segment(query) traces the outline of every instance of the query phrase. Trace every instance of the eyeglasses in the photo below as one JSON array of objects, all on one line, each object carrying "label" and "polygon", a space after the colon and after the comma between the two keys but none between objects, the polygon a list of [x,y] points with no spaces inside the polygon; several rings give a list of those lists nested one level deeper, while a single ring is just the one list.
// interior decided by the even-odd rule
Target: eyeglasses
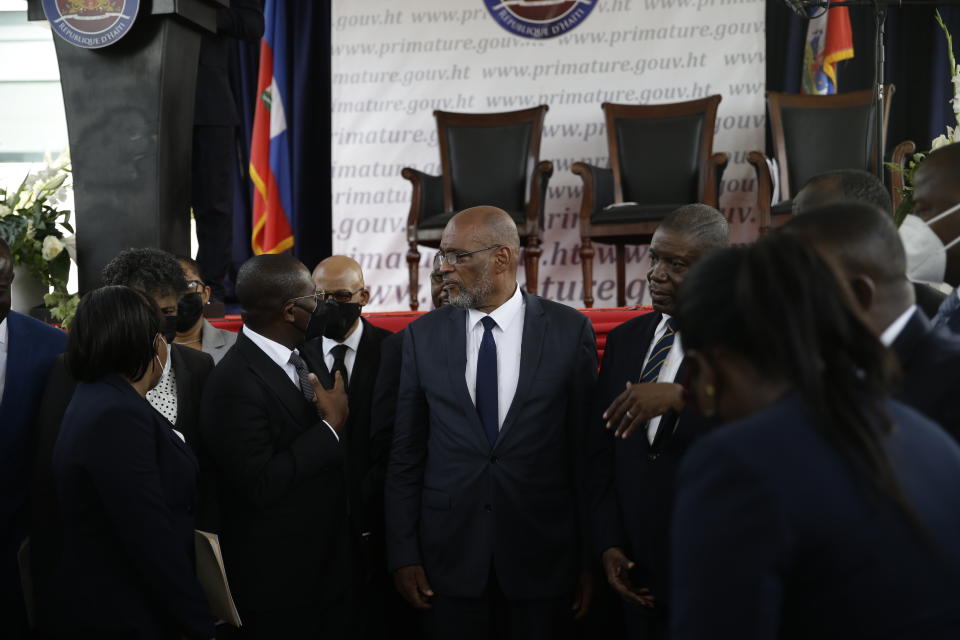
[{"label": "eyeglasses", "polygon": [[315,300],[315,306],[319,306],[320,303],[324,296],[324,292],[321,290],[308,295],[302,296],[297,297],[289,299],[285,302],[293,302],[295,306],[301,306],[296,304],[297,301],[311,298]]},{"label": "eyeglasses", "polygon": [[202,290],[206,285],[202,281],[196,280],[187,281],[187,293],[195,293]]},{"label": "eyeglasses", "polygon": [[504,245],[496,244],[483,248],[466,252],[458,252],[450,251],[437,253],[434,259],[434,270],[439,270],[444,262],[452,267],[456,266],[462,258],[481,252],[500,248]]},{"label": "eyeglasses", "polygon": [[328,292],[321,293],[323,300],[328,300],[332,299],[339,303],[346,303],[350,301],[354,295],[363,291],[365,287],[361,287],[355,291],[343,290]]}]

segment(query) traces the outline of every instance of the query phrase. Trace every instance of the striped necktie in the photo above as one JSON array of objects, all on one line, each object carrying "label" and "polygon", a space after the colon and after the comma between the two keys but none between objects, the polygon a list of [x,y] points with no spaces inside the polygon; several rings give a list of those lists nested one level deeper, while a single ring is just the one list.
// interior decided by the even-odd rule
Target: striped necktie
[{"label": "striped necktie", "polygon": [[288,362],[294,366],[298,377],[300,390],[307,401],[313,403],[315,395],[313,388],[308,377],[309,371],[304,360],[295,352],[291,352]]},{"label": "striped necktie", "polygon": [[639,380],[640,383],[648,383],[657,382],[660,371],[674,343],[676,332],[676,326],[673,318],[668,318],[665,323],[666,329],[665,333],[656,343],[647,362],[644,367]]}]

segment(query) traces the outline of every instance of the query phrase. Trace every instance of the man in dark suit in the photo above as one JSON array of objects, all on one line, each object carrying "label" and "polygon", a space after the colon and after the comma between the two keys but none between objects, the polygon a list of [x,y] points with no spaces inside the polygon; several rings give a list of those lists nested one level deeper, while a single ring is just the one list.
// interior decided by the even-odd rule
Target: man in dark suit
[{"label": "man in dark suit", "polygon": [[960,375],[960,338],[934,327],[914,302],[913,290],[906,276],[906,260],[903,245],[891,220],[877,209],[864,205],[846,203],[821,207],[791,221],[784,228],[785,232],[796,233],[807,239],[837,267],[847,281],[871,328],[885,345],[892,349],[900,361],[902,377],[898,399],[923,413],[960,441]]},{"label": "man in dark suit", "polygon": [[[860,170],[842,170],[820,174],[812,178],[803,186],[794,199],[793,215],[800,215],[819,207],[842,202],[856,202],[872,205],[892,216],[894,212],[890,194],[881,181],[871,173]],[[917,305],[931,318],[947,297],[945,293],[925,283],[915,282],[913,284]]]},{"label": "man in dark suit", "polygon": [[303,350],[308,360],[318,363],[317,376],[326,388],[333,388],[334,373],[340,371],[348,392],[349,416],[341,443],[344,450],[351,519],[350,543],[356,551],[361,592],[358,604],[363,615],[358,616],[358,623],[365,626],[365,637],[380,637],[384,636],[383,602],[389,585],[384,577],[383,474],[374,472],[372,465],[371,417],[375,381],[380,364],[381,344],[392,333],[373,325],[360,317],[361,310],[370,300],[360,265],[352,258],[336,255],[319,262],[312,275],[313,281],[326,299],[335,301],[339,312],[338,317],[328,320],[322,337],[313,339],[304,345]]},{"label": "man in dark suit", "polygon": [[[368,476],[370,485],[380,487],[380,518],[382,522],[383,511],[382,488],[384,484],[394,430],[398,389],[400,384],[403,341],[406,329],[385,337],[381,345],[380,365],[378,371],[371,404],[370,469]],[[383,579],[382,586],[387,589],[383,595],[384,611],[382,629],[386,631],[401,628],[417,628],[415,613],[393,587],[390,575],[384,571],[387,565],[385,544],[373,550],[381,554],[378,561],[380,573],[374,580]],[[434,310],[449,303],[448,293],[443,287],[443,276],[435,269],[430,276],[431,294]],[[378,637],[387,637],[383,633]]]},{"label": "man in dark suit", "polygon": [[393,446],[387,475],[386,500],[388,558],[398,589],[414,607],[431,610],[430,623],[437,638],[562,638],[571,630],[570,620],[587,613],[592,587],[586,552],[582,455],[590,401],[595,385],[596,351],[591,322],[573,309],[524,293],[515,280],[520,246],[516,227],[509,215],[495,207],[475,207],[453,216],[443,233],[435,268],[441,272],[451,303],[410,324],[405,333]]},{"label": "man in dark suit", "polygon": [[217,7],[217,33],[204,32],[200,48],[195,101],[192,166],[192,209],[195,217],[198,242],[197,260],[200,264],[202,280],[211,286],[215,299],[224,299],[223,282],[231,257],[234,176],[237,166],[236,152],[240,119],[230,82],[230,59],[236,47],[236,39],[256,44],[264,33],[264,19],[261,0],[232,0],[229,7]]},{"label": "man in dark suit", "polygon": [[690,266],[706,254],[728,244],[728,224],[721,213],[709,206],[697,204],[680,208],[666,217],[656,230],[650,246],[650,269],[646,275],[655,312],[625,322],[608,335],[591,424],[591,492],[593,496],[596,551],[600,553],[609,584],[624,600],[624,619],[627,638],[665,639],[668,626],[669,525],[672,511],[674,482],[679,463],[688,446],[710,426],[709,422],[685,404],[682,383],[688,378],[680,337],[671,317],[677,292]]},{"label": "man in dark suit", "polygon": [[215,464],[220,492],[222,546],[227,573],[243,624],[240,638],[301,638],[344,637],[350,634],[345,624],[351,621],[348,565],[345,556],[347,516],[343,446],[348,410],[343,378],[338,373],[332,390],[325,390],[311,371],[320,371],[321,363],[307,363],[297,348],[308,339],[322,335],[325,306],[308,271],[299,261],[287,254],[255,256],[238,271],[237,290],[245,325],[235,345],[210,375],[204,394],[201,433]]},{"label": "man in dark suit", "polygon": [[[69,373],[62,357],[56,359],[46,381],[36,421],[36,453],[31,496],[30,531],[31,541],[31,557],[37,605],[41,626],[45,618],[42,614],[46,601],[46,589],[60,554],[61,524],[51,467],[53,450],[66,409],[72,399],[76,383]],[[203,386],[214,365],[210,355],[180,345],[170,344],[170,355],[159,384],[147,394],[147,399],[184,437],[199,460],[201,469],[200,500],[196,517],[199,529],[217,531],[216,498],[208,461],[199,439],[200,404]],[[153,300],[164,316],[166,337],[171,340],[175,332],[178,299],[187,289],[183,271],[174,256],[164,251],[144,248],[124,250],[103,268],[102,278],[105,285],[123,285],[139,290]]]},{"label": "man in dark suit", "polygon": [[6,632],[18,637],[25,632],[25,615],[17,565],[17,552],[26,532],[26,508],[28,492],[30,450],[33,437],[32,427],[46,377],[55,357],[66,349],[67,337],[65,333],[27,316],[11,311],[11,288],[14,278],[12,254],[6,242],[0,239],[0,426],[0,545],[0,620],[5,621]]}]

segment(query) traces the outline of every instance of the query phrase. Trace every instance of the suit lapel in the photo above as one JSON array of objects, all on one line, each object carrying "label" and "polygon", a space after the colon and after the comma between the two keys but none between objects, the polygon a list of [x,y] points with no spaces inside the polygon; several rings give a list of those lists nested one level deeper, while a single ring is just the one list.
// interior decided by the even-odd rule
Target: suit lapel
[{"label": "suit lapel", "polygon": [[379,345],[375,344],[376,338],[371,330],[370,325],[364,320],[360,320],[365,324],[363,333],[357,349],[350,378],[349,394],[352,405],[370,394],[363,392],[373,386],[378,367],[376,363]]},{"label": "suit lapel", "polygon": [[507,432],[516,421],[521,409],[524,405],[536,375],[541,356],[543,342],[547,323],[545,313],[539,299],[526,293],[522,292],[526,307],[524,314],[521,349],[520,369],[517,388],[497,440],[497,444],[504,438]]},{"label": "suit lapel", "polygon": [[21,320],[17,312],[10,311],[7,317],[7,354],[3,393],[0,399],[0,408],[5,409],[5,413],[13,406],[17,406],[16,399],[21,398],[24,392],[21,388],[21,382],[27,377],[25,372],[18,364],[29,362],[25,355],[30,346],[29,341],[22,334]]},{"label": "suit lapel", "polygon": [[895,354],[900,364],[901,368],[905,369],[917,350],[917,346],[928,332],[932,330],[932,326],[924,314],[917,309],[910,318],[890,347]]},{"label": "suit lapel", "polygon": [[171,366],[175,379],[175,384],[177,404],[177,415],[176,426],[183,426],[185,412],[184,408],[190,405],[190,394],[193,387],[192,373],[187,366],[180,352],[180,348],[190,348],[188,347],[179,347],[175,345],[169,345],[170,348]]},{"label": "suit lapel", "polygon": [[[673,436],[679,425],[680,415],[675,411],[671,410],[662,416],[656,433],[653,441],[650,446],[655,451],[659,451]],[[688,362],[685,357],[681,362],[674,380],[675,383],[685,385],[686,378],[688,374]]]},{"label": "suit lapel", "polygon": [[252,372],[270,389],[293,419],[297,423],[305,428],[311,425],[306,423],[306,417],[311,413],[305,409],[312,409],[312,405],[308,403],[298,387],[292,383],[286,372],[265,354],[260,348],[241,333],[238,337],[236,344]]},{"label": "suit lapel", "polygon": [[455,396],[470,430],[477,438],[484,451],[489,450],[489,445],[474,403],[470,396],[465,380],[466,360],[466,311],[461,309],[453,309],[445,323],[445,335],[444,340],[447,363],[447,380],[452,385]]}]

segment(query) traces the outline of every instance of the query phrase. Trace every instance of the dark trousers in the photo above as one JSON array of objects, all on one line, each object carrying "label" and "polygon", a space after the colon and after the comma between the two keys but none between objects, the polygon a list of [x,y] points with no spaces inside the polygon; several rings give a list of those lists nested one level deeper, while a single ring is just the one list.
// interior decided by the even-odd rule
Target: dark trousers
[{"label": "dark trousers", "polygon": [[192,167],[192,191],[191,204],[195,220],[198,245],[197,261],[200,265],[202,278],[213,290],[213,295],[222,301],[224,297],[223,282],[231,260],[233,205],[233,183],[236,166],[236,147],[235,126],[195,126],[193,136]]},{"label": "dark trousers", "polygon": [[574,596],[536,600],[510,600],[504,594],[492,570],[485,594],[479,598],[457,598],[437,594],[432,601],[432,610],[425,620],[429,637],[438,640],[559,640],[570,638],[573,631],[573,613],[571,609]]},{"label": "dark trousers", "polygon": [[647,609],[639,605],[628,603],[623,603],[624,613],[625,639],[630,640],[667,640],[669,636],[669,615],[664,609]]}]

